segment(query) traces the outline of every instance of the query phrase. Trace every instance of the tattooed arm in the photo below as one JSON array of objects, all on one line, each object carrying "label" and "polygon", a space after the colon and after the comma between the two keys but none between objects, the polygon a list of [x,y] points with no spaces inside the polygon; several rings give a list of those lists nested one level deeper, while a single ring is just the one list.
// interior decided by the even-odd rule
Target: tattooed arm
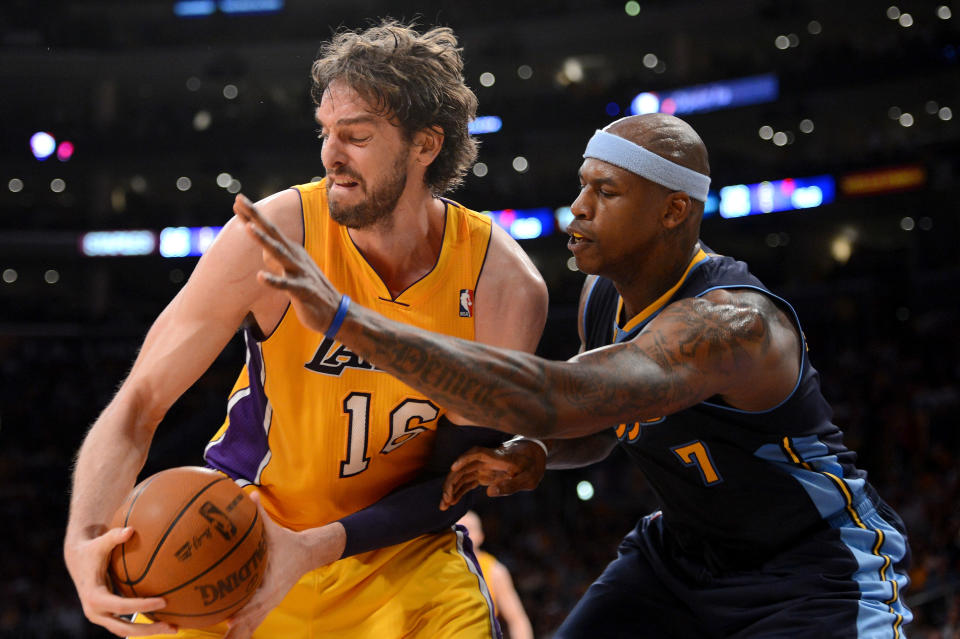
[{"label": "tattooed arm", "polygon": [[552,362],[532,356],[439,336],[391,322],[364,308],[351,309],[338,338],[378,366],[474,420],[484,418],[506,431],[537,437],[578,437],[596,432],[615,423],[655,418],[681,410],[718,394],[734,407],[757,411],[775,406],[791,392],[799,371],[799,340],[795,330],[781,311],[764,295],[750,291],[715,290],[703,298],[681,300],[670,305],[632,342],[587,351],[566,362]]},{"label": "tattooed arm", "polygon": [[[470,420],[497,425],[500,430],[536,437],[569,438],[585,436],[621,422],[655,418],[675,412],[717,395],[731,405],[748,411],[772,408],[790,394],[799,373],[800,343],[797,330],[783,312],[765,294],[744,290],[714,290],[701,298],[680,300],[667,306],[635,340],[582,353],[567,362],[553,362],[531,355],[435,334],[387,319],[368,309],[351,305],[336,338],[372,363]],[[278,269],[258,275],[263,283],[286,292],[300,320],[315,331],[327,331],[341,297],[301,247],[286,240],[244,200],[238,199],[235,210],[262,244]]]}]

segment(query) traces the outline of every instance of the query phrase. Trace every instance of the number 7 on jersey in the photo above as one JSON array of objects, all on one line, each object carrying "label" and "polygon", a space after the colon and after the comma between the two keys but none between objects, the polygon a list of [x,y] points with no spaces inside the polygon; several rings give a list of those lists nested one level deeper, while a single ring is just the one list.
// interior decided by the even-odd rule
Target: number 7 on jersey
[{"label": "number 7 on jersey", "polygon": [[673,447],[671,449],[685,466],[696,466],[705,485],[709,486],[723,481],[715,467],[707,448],[702,441],[696,440],[695,441]]}]

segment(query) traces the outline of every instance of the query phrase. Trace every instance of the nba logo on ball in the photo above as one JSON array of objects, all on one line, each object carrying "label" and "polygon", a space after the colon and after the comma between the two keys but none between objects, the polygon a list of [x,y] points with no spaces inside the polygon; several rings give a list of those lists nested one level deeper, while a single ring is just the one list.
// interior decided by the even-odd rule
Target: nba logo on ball
[{"label": "nba logo on ball", "polygon": [[459,317],[472,317],[472,314],[474,302],[474,291],[471,289],[461,289],[459,296]]},{"label": "nba logo on ball", "polygon": [[108,568],[111,583],[118,594],[127,597],[164,597],[165,608],[147,613],[145,617],[169,622],[184,628],[205,628],[227,619],[247,603],[261,582],[265,570],[268,550],[263,521],[256,505],[231,478],[211,469],[196,467],[179,467],[161,471],[147,478],[137,485],[114,515],[111,528],[131,526],[135,532],[131,539],[113,548]]}]

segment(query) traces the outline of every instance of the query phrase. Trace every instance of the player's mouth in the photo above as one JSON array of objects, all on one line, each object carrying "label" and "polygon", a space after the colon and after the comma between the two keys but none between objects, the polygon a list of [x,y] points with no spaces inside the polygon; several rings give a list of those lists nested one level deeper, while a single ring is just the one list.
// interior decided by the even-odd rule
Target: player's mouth
[{"label": "player's mouth", "polygon": [[348,171],[341,171],[335,174],[328,174],[327,178],[330,186],[330,191],[338,191],[343,193],[347,193],[361,188],[362,180],[359,176],[355,175]]},{"label": "player's mouth", "polygon": [[579,232],[568,229],[569,238],[568,243],[568,250],[575,251],[586,243],[588,243],[592,241]]}]

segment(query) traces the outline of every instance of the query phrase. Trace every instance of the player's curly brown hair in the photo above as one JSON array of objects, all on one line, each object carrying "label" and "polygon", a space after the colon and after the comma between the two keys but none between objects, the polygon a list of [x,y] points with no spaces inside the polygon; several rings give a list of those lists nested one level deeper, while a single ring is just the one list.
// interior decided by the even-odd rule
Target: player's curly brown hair
[{"label": "player's curly brown hair", "polygon": [[425,181],[435,195],[439,195],[460,185],[466,172],[476,160],[478,143],[468,133],[468,124],[476,115],[477,97],[464,81],[462,56],[456,36],[449,27],[437,27],[420,34],[412,25],[405,25],[393,19],[386,20],[363,31],[341,30],[322,46],[319,57],[313,62],[311,96],[318,106],[330,82],[341,81],[354,89],[381,114],[395,119],[409,139],[417,131],[438,126],[444,132],[444,140],[439,154],[426,170]]}]

